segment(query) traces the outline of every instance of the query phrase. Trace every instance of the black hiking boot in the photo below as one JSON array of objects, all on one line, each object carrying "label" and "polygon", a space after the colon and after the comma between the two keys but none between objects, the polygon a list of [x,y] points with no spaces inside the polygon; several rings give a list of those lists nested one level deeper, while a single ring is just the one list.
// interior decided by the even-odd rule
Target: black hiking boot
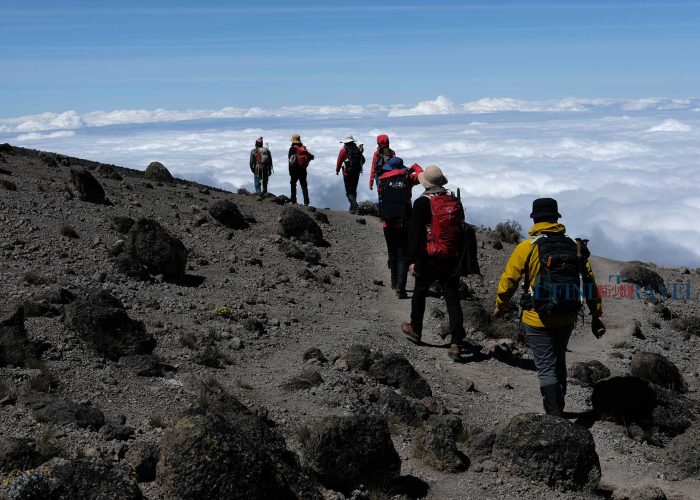
[{"label": "black hiking boot", "polygon": [[543,399],[543,403],[544,409],[547,414],[561,417],[563,416],[564,398],[560,386],[557,384],[552,384],[540,388]]},{"label": "black hiking boot", "polygon": [[396,297],[399,299],[407,299],[408,297],[408,296],[405,290],[396,290]]}]

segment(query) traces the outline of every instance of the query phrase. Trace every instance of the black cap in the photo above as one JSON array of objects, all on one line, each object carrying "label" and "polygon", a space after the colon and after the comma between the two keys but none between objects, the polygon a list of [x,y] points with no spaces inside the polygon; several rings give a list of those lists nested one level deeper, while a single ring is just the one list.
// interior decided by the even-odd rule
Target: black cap
[{"label": "black cap", "polygon": [[557,219],[561,217],[561,215],[558,211],[558,205],[556,200],[551,198],[540,198],[533,201],[532,210],[530,217],[535,220],[542,219]]}]

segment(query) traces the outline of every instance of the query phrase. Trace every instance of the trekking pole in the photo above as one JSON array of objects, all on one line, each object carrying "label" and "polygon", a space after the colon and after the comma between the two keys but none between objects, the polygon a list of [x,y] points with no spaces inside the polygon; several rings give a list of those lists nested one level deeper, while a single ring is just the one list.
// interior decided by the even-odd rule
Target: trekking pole
[{"label": "trekking pole", "polygon": [[585,291],[584,293],[583,266],[583,241],[580,237],[575,239],[576,245],[576,251],[578,264],[579,284],[579,302],[582,309],[585,301],[584,298]]}]

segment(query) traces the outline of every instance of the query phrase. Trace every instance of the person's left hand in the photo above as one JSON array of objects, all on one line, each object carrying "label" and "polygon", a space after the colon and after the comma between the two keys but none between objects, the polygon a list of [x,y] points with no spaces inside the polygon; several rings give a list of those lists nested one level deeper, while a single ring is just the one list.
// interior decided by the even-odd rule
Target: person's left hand
[{"label": "person's left hand", "polygon": [[418,276],[415,270],[415,264],[410,264],[408,270],[409,274],[414,277]]},{"label": "person's left hand", "polygon": [[497,307],[495,307],[491,315],[493,319],[497,319],[503,316],[504,314],[504,310]]}]

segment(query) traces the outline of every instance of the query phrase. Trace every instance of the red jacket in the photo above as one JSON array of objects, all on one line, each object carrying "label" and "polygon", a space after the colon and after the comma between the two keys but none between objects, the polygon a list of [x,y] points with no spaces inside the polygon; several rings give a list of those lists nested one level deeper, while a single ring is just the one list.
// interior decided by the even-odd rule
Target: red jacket
[{"label": "red jacket", "polygon": [[[384,172],[379,178],[379,180],[388,179],[392,177],[402,176],[405,175],[409,181],[409,188],[406,194],[407,198],[407,202],[410,206],[412,195],[412,187],[419,184],[418,175],[423,172],[422,167],[415,162],[409,169],[397,169]],[[381,194],[380,185],[376,186],[381,200]],[[382,226],[387,227],[387,221],[385,220]]]},{"label": "red jacket", "polygon": [[[380,150],[381,149],[377,148],[374,153],[372,162],[370,175],[369,180],[369,186],[371,190],[374,184],[377,162],[379,156]],[[386,155],[392,157],[396,155],[394,151],[390,148],[386,148]]]}]

